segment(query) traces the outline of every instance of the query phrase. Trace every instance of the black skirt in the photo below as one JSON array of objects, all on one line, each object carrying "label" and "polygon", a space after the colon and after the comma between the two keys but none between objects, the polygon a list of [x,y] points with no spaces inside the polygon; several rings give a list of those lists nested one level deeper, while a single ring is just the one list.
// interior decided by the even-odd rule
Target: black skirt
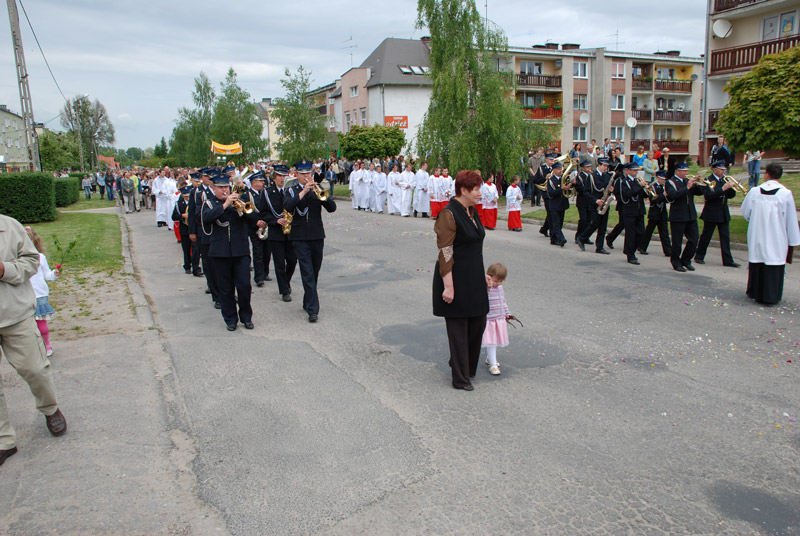
[{"label": "black skirt", "polygon": [[781,301],[782,297],[784,283],[785,265],[767,265],[763,263],[749,263],[749,267],[747,289],[747,296],[763,304],[776,304]]}]

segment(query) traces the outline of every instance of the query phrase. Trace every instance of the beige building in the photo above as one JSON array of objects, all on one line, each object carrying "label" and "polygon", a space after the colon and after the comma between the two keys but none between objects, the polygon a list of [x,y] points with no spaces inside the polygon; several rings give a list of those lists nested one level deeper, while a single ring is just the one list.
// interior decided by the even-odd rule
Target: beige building
[{"label": "beige building", "polygon": [[[708,9],[706,43],[706,56],[705,110],[703,128],[705,142],[702,154],[707,158],[717,137],[714,125],[721,109],[727,104],[729,99],[724,87],[733,76],[742,75],[750,71],[764,55],[780,52],[798,45],[798,19],[800,15],[800,0],[708,0]],[[767,156],[779,156],[776,152]]]},{"label": "beige building", "polygon": [[669,146],[673,155],[698,157],[701,117],[702,58],[682,57],[678,51],[649,54],[609,51],[603,48],[583,49],[578,45],[549,43],[528,48],[510,47],[508,60],[498,62],[500,69],[514,72],[516,77],[516,95],[531,122],[561,123],[561,151],[569,150],[572,143],[587,143],[594,139],[601,146],[605,138],[622,140],[627,155],[633,153],[641,144],[647,151],[656,142],[661,148]]},{"label": "beige building", "polygon": [[27,149],[27,145],[25,127],[22,116],[12,112],[8,109],[6,105],[0,105],[0,171],[9,172],[27,171],[29,168],[29,159]]},{"label": "beige building", "polygon": [[262,138],[268,141],[268,149],[269,153],[266,158],[268,160],[274,160],[278,159],[278,153],[276,148],[276,144],[279,139],[280,134],[280,130],[276,121],[271,118],[270,114],[274,107],[271,98],[262,98],[261,102],[254,103],[262,124]]}]

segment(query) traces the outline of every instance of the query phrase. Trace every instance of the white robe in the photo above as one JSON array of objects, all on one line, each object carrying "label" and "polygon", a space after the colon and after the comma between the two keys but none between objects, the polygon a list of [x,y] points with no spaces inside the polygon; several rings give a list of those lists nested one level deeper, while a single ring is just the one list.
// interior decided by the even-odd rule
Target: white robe
[{"label": "white robe", "polygon": [[398,207],[401,214],[401,216],[409,216],[412,203],[412,193],[415,182],[415,176],[413,172],[405,171],[399,175],[400,176],[398,180],[400,187]]},{"label": "white robe", "polygon": [[[507,189],[506,194],[506,206],[507,212],[517,211],[521,211],[522,193],[520,188],[512,185]],[[494,207],[487,207],[490,208],[496,208]]]},{"label": "white robe", "polygon": [[497,209],[498,205],[497,201],[499,197],[498,191],[496,185],[493,183],[484,183],[481,187],[481,194],[482,208],[487,209]]},{"label": "white robe", "polygon": [[361,174],[361,170],[355,170],[351,172],[348,185],[351,193],[352,205],[354,209],[358,209],[358,190],[359,178]]},{"label": "white robe", "polygon": [[441,192],[441,197],[440,201],[447,203],[453,197],[455,197],[455,179],[449,176],[441,176],[441,184],[440,188]]},{"label": "white robe", "polygon": [[377,211],[377,203],[376,192],[373,186],[377,173],[376,171],[372,170],[368,170],[366,174],[366,182],[365,180],[367,205],[366,206],[369,210],[374,212]]},{"label": "white robe", "polygon": [[439,202],[440,190],[440,177],[432,174],[429,178],[429,198],[431,202]]},{"label": "white robe", "polygon": [[[748,250],[748,260],[752,263],[762,263],[768,265],[785,265],[788,247],[800,245],[800,231],[795,203],[791,191],[776,181],[770,180],[750,190],[742,203],[741,210],[743,216],[749,223],[747,234]],[[762,188],[768,191],[779,189],[775,195],[765,195],[760,192]]]},{"label": "white robe", "polygon": [[175,189],[167,177],[158,176],[153,181],[151,188],[152,193],[156,196],[156,216],[157,222],[170,222],[174,205]]},{"label": "white robe", "polygon": [[387,196],[387,177],[385,173],[376,171],[373,179],[372,186],[376,201],[376,205],[375,209],[381,214],[384,210],[384,205],[386,204]]},{"label": "white robe", "polygon": [[387,177],[387,211],[389,214],[400,213],[399,203],[399,199],[401,191],[397,183],[400,181],[400,172],[391,171]]},{"label": "white robe", "polygon": [[430,214],[429,179],[429,175],[425,170],[420,170],[416,173],[415,180],[415,190],[413,204],[415,212]]}]

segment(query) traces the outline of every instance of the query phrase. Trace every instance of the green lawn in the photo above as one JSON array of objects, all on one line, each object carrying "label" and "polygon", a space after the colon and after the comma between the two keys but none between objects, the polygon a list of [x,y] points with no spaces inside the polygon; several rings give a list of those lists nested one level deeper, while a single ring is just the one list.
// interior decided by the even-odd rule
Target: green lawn
[{"label": "green lawn", "polygon": [[66,207],[60,207],[59,210],[66,211],[70,211],[92,209],[114,207],[116,206],[116,201],[110,201],[105,198],[101,200],[99,193],[93,194],[90,200],[86,200],[84,192],[81,190],[79,200],[75,203]]},{"label": "green lawn", "polygon": [[[44,240],[47,250],[48,261],[52,269],[58,264],[63,264],[65,270],[75,269],[79,270],[110,271],[117,271],[122,267],[121,234],[118,216],[111,214],[99,214],[60,212],[54,222],[34,224],[33,228]],[[66,250],[71,242],[80,235],[74,248],[62,262],[62,254],[55,245],[54,234],[61,245],[62,250]]]}]

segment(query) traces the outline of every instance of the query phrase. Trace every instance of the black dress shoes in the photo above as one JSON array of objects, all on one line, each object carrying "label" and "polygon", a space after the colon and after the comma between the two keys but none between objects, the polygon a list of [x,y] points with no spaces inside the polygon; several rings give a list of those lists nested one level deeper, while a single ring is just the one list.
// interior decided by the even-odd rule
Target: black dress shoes
[{"label": "black dress shoes", "polygon": [[221,308],[221,303],[217,301],[218,302],[214,302],[214,308],[220,310]]},{"label": "black dress shoes", "polygon": [[739,263],[733,262],[735,263],[723,264],[723,266],[728,267],[737,268],[741,266]]},{"label": "black dress shoes", "polygon": [[648,252],[644,250],[640,249],[638,251],[639,254],[644,255],[648,255]]},{"label": "black dress shoes", "polygon": [[685,269],[689,271],[694,271],[696,270],[694,266],[690,263],[685,265],[684,264]]},{"label": "black dress shoes", "polygon": [[316,314],[309,314],[308,321],[311,323],[316,323],[318,320],[318,315]]},{"label": "black dress shoes", "polygon": [[606,243],[609,249],[614,249],[613,243],[606,239]]},{"label": "black dress shoes", "polygon": [[17,453],[18,450],[16,446],[12,448],[7,450],[0,450],[0,466],[4,463],[6,459],[12,456]]},{"label": "black dress shoes", "polygon": [[188,269],[185,269],[185,274],[190,275],[188,274],[192,274],[192,271]]},{"label": "black dress shoes", "polygon": [[576,239],[575,242],[582,251],[585,251],[585,246],[583,242],[579,240]]},{"label": "black dress shoes", "polygon": [[282,295],[282,300],[285,302],[291,302],[292,300],[291,295],[289,294],[286,294]]},{"label": "black dress shoes", "polygon": [[54,436],[59,436],[64,434],[67,430],[67,424],[65,418],[59,408],[55,413],[49,416],[46,416],[46,420],[47,426],[50,432]]},{"label": "black dress shoes", "polygon": [[687,271],[685,267],[681,265],[673,265],[673,269],[680,272],[685,272]]},{"label": "black dress shoes", "polygon": [[265,280],[268,281],[272,281],[273,279],[268,275],[267,274]]},{"label": "black dress shoes", "polygon": [[[207,288],[205,291],[205,294],[211,294],[211,290]],[[197,275],[196,273],[195,275]],[[201,273],[200,275],[202,275]]]},{"label": "black dress shoes", "polygon": [[250,330],[254,329],[254,324],[250,321],[246,321],[248,322],[243,322],[244,328]]},{"label": "black dress shoes", "polygon": [[228,324],[227,326],[227,330],[231,332],[236,331],[237,327],[237,325],[235,324]]},{"label": "black dress shoes", "polygon": [[596,253],[600,254],[609,255],[611,253],[603,248],[600,249],[596,250]]},{"label": "black dress shoes", "polygon": [[473,385],[469,384],[468,384],[464,386],[459,386],[453,385],[454,389],[461,389],[467,391],[473,391],[474,389]]},{"label": "black dress shoes", "polygon": [[257,287],[263,287],[265,284],[265,282],[263,281],[257,281],[256,284]]},{"label": "black dress shoes", "polygon": [[[203,277],[204,275],[202,271],[198,270],[196,271],[194,271],[193,274],[196,277]],[[210,293],[210,289],[206,289],[206,293]]]},{"label": "black dress shoes", "polygon": [[630,264],[636,265],[640,265],[640,264],[639,260],[635,257],[631,257],[626,261]]},{"label": "black dress shoes", "polygon": [[540,227],[539,233],[546,237],[550,235],[548,233],[545,229],[541,229]]},{"label": "black dress shoes", "polygon": [[694,262],[695,262],[702,265],[705,264],[704,259],[696,258],[695,257]]}]

